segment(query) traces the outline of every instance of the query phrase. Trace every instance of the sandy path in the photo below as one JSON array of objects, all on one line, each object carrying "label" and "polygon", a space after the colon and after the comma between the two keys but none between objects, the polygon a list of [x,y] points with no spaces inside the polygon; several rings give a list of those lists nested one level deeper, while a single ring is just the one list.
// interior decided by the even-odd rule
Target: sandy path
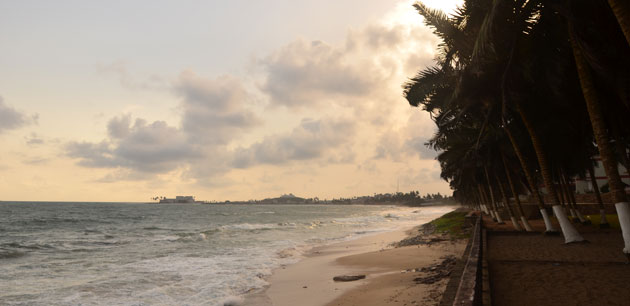
[{"label": "sandy path", "polygon": [[[487,217],[483,219],[488,230],[488,258],[493,305],[536,305],[540,306],[551,305],[630,305],[630,266],[622,253],[623,241],[619,229],[600,229],[594,226],[575,225],[589,243],[565,244],[562,235],[546,236],[539,233],[527,233],[510,231],[503,226],[498,226]],[[539,231],[544,228],[539,226]]]}]

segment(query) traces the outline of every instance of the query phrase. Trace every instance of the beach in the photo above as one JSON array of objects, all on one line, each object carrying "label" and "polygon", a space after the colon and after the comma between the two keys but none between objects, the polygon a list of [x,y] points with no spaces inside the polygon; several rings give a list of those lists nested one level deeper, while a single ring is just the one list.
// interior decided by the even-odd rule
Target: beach
[{"label": "beach", "polygon": [[[419,235],[419,226],[363,237],[356,240],[316,247],[308,251],[304,259],[296,263],[276,269],[268,280],[270,284],[264,292],[253,294],[246,298],[245,305],[272,305],[276,306],[293,305],[311,306],[380,305],[430,305],[438,303],[449,277],[437,280],[430,284],[423,284],[413,280],[427,276],[428,272],[420,272],[421,268],[438,264],[448,258],[460,258],[468,241],[464,239],[438,241],[433,243],[395,247],[394,244],[406,238]],[[366,275],[365,279],[347,282],[334,282],[333,277],[342,275]],[[431,219],[422,219],[419,223],[428,223]],[[454,207],[444,211],[451,211]]]}]

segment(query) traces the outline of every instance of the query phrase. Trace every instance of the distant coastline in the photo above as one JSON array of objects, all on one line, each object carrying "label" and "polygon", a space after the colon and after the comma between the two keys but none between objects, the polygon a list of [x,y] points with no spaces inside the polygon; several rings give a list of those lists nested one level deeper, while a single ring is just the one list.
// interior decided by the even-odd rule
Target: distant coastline
[{"label": "distant coastline", "polygon": [[298,197],[291,193],[282,195],[274,198],[268,198],[261,200],[234,201],[230,200],[220,201],[197,201],[194,196],[176,196],[175,198],[157,197],[151,198],[154,200],[159,200],[159,202],[148,202],[156,204],[213,204],[218,205],[241,204],[285,204],[289,205],[304,204],[323,204],[346,205],[389,205],[412,206],[420,206],[443,205],[456,204],[451,196],[444,196],[439,193],[435,194],[428,194],[421,196],[418,191],[412,191],[408,193],[397,192],[399,193],[374,194],[373,196],[363,196],[348,198],[321,199],[317,197],[309,198]]}]

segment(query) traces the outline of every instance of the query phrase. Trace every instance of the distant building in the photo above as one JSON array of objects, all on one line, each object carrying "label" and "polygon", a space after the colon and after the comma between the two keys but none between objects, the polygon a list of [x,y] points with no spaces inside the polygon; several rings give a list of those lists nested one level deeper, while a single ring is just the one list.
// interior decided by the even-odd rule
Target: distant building
[{"label": "distant building", "polygon": [[177,196],[173,199],[174,198],[166,198],[160,199],[159,203],[196,203],[194,196]]}]

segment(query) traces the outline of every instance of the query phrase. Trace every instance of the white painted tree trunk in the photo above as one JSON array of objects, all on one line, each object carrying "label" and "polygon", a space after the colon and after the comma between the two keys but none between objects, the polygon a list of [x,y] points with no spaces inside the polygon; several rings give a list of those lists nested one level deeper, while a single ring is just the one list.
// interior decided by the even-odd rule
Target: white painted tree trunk
[{"label": "white painted tree trunk", "polygon": [[493,210],[489,210],[489,213],[493,220],[494,218],[496,221],[496,218]]},{"label": "white painted tree trunk", "polygon": [[584,240],[577,230],[571,223],[567,217],[565,211],[561,205],[555,205],[551,208],[553,208],[554,213],[560,224],[562,233],[563,233],[565,239],[565,243],[579,242]]},{"label": "white painted tree trunk", "polygon": [[502,224],[504,224],[504,222],[501,217],[499,213],[496,211],[494,211],[495,217],[496,215],[497,223]]},{"label": "white painted tree trunk", "polygon": [[512,216],[511,218],[510,216],[511,222],[512,222],[514,227],[517,231],[521,231],[523,230],[517,220],[516,217]]},{"label": "white painted tree trunk", "polygon": [[526,231],[530,232],[534,230],[533,229],[526,218],[523,216],[520,217],[520,218]]},{"label": "white painted tree trunk", "polygon": [[605,211],[604,209],[600,209],[600,224],[608,224],[608,223]]},{"label": "white painted tree trunk", "polygon": [[489,214],[487,207],[485,204],[480,205],[482,206],[482,209],[484,213]]},{"label": "white painted tree trunk", "polygon": [[540,209],[540,211],[544,221],[546,229],[546,232],[556,232],[556,230],[551,222],[550,218],[546,210],[544,209]]},{"label": "white painted tree trunk", "polygon": [[615,206],[618,216],[621,228],[625,246],[623,250],[624,254],[630,254],[630,204],[627,202],[620,202],[615,204]]}]

